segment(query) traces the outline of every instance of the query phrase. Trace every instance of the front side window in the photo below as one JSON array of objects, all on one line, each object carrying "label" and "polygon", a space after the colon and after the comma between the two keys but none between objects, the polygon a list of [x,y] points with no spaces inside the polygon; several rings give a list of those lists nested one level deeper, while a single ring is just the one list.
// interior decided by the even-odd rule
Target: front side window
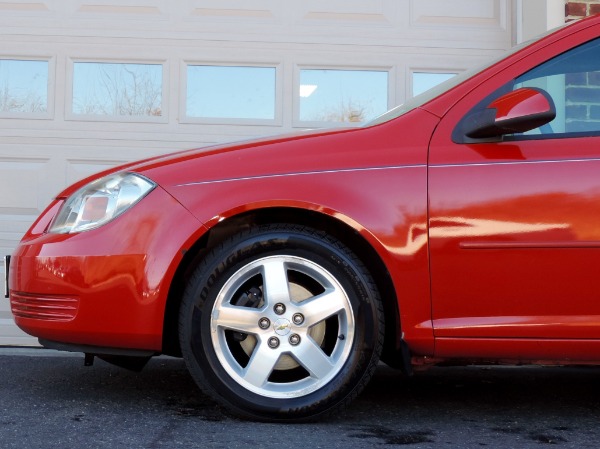
[{"label": "front side window", "polygon": [[570,137],[600,134],[600,39],[595,39],[568,51],[542,64],[512,80],[480,102],[461,122],[455,130],[454,140],[461,143],[460,131],[470,121],[481,112],[490,109],[496,99],[519,89],[533,88],[550,97],[557,113],[553,120],[529,131],[503,135],[503,140],[523,140]]},{"label": "front side window", "polygon": [[513,89],[524,87],[534,87],[542,89],[550,94],[554,102],[557,114],[555,119],[547,125],[527,133],[529,134],[556,135],[578,133],[595,133],[600,132],[600,39],[596,39],[569,51],[541,65],[519,77],[514,82]]},{"label": "front side window", "polygon": [[0,59],[0,113],[14,113],[18,114],[35,113],[46,113],[48,109],[48,81],[49,65],[48,61],[28,60]]}]

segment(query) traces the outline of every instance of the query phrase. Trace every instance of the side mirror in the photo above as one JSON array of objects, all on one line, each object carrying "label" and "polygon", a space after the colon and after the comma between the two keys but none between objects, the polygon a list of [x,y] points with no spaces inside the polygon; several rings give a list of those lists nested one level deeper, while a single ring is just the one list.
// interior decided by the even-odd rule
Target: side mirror
[{"label": "side mirror", "polygon": [[483,110],[474,113],[465,118],[463,122],[463,133],[468,137],[474,139],[493,138],[508,134],[525,132],[536,128],[548,123],[554,119],[556,115],[555,105],[549,94],[542,89],[534,88],[520,88],[496,99]]}]

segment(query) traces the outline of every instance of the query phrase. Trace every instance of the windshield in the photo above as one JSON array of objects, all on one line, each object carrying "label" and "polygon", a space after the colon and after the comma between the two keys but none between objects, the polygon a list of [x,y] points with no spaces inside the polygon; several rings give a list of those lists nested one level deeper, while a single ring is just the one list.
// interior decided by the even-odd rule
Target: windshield
[{"label": "windshield", "polygon": [[[406,113],[427,103],[447,91],[460,84],[491,66],[526,47],[536,41],[550,34],[554,33],[558,29],[553,29],[531,40],[526,41],[513,47],[485,64],[468,70],[457,75],[422,93],[414,97],[409,99],[404,103],[390,110],[367,123],[363,126],[367,127],[380,124],[396,118]],[[571,22],[559,28],[573,24],[575,22]]]}]

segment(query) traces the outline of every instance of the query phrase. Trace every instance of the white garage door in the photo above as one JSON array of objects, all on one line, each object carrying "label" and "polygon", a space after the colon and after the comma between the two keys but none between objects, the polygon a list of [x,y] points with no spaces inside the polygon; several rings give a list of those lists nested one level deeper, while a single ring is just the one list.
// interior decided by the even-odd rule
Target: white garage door
[{"label": "white garage door", "polygon": [[[10,254],[27,228],[56,193],[69,184],[89,174],[117,164],[174,150],[316,126],[355,126],[429,86],[494,56],[513,45],[511,0],[303,0],[283,2],[279,0],[129,0],[124,7],[118,0],[59,0],[0,1],[0,254]],[[14,327],[7,299],[0,300],[0,345],[37,343]]]}]

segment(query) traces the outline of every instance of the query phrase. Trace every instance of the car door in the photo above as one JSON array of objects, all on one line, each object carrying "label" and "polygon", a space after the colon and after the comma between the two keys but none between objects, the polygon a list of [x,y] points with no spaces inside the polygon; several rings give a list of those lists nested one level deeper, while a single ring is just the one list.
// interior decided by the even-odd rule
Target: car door
[{"label": "car door", "polygon": [[[443,119],[431,141],[429,161],[429,226],[433,324],[436,341],[436,354],[450,356],[518,356],[526,343],[532,357],[569,357],[555,353],[567,349],[554,341],[587,341],[600,338],[600,39],[590,39],[599,32],[589,30],[516,62],[501,73],[493,74],[458,102]],[[556,107],[556,118],[548,124],[526,132],[481,139],[465,137],[460,131],[475,111],[488,106],[499,96],[526,87],[533,87],[548,93]],[[462,352],[452,349],[465,342],[486,339],[490,345],[465,345]]]}]

